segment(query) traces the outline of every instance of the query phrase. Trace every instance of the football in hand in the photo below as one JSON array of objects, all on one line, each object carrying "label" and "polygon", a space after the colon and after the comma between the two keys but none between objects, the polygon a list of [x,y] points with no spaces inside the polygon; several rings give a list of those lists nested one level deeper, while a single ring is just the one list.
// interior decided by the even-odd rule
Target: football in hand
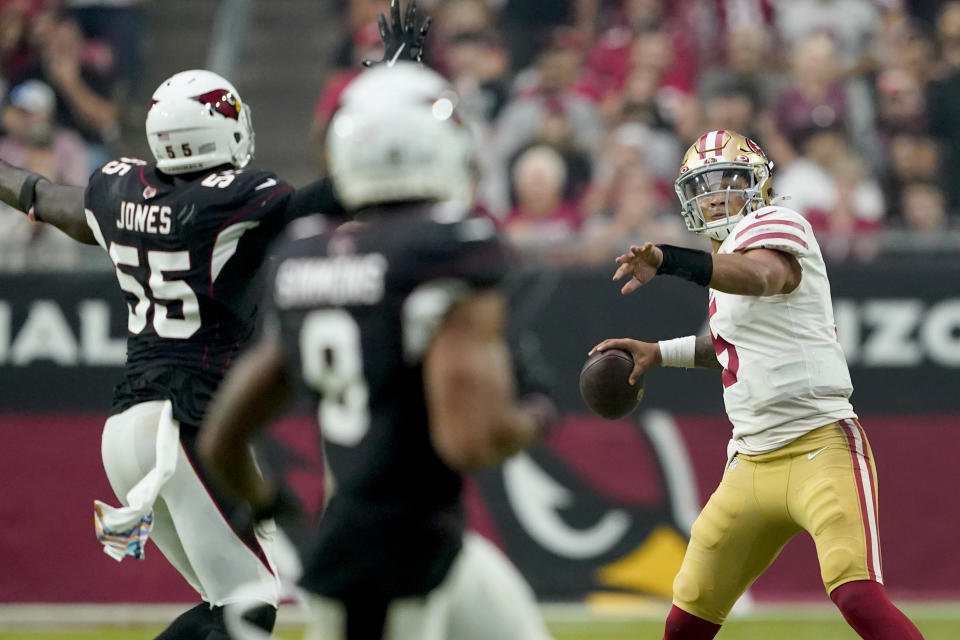
[{"label": "football in hand", "polygon": [[634,364],[632,355],[626,351],[618,349],[608,349],[596,353],[587,360],[580,373],[579,384],[581,396],[592,411],[605,419],[619,419],[631,413],[639,404],[643,395],[643,376],[639,377],[633,386],[628,381]]}]

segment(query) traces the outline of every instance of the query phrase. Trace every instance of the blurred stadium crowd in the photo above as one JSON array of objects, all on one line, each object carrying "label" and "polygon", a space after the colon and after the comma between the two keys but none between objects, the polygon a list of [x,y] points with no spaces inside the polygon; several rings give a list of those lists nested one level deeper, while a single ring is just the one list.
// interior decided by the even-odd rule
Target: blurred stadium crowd
[{"label": "blurred stadium crowd", "polygon": [[[141,39],[145,22],[138,6],[143,0],[0,0],[0,157],[60,183],[84,186],[91,171],[110,159],[117,150],[111,147],[120,136],[123,111],[132,95],[136,95],[141,62]],[[25,220],[21,214],[3,209],[0,213],[0,268],[12,269],[28,267],[62,268],[75,266],[80,252],[73,242],[54,229]]]},{"label": "blurred stadium crowd", "polygon": [[[918,0],[421,0],[419,6],[435,18],[427,52],[430,64],[452,79],[481,141],[479,203],[519,243],[547,248],[554,259],[607,260],[611,241],[620,249],[636,241],[698,242],[683,230],[673,183],[683,152],[704,131],[729,128],[753,137],[776,163],[774,189],[812,222],[829,256],[869,258],[878,248],[869,238],[888,228],[938,234],[960,222],[960,183],[949,171],[960,157],[960,1]],[[375,0],[343,0],[345,40],[337,60],[343,71],[331,78],[317,102],[313,131],[319,159],[323,132],[342,89],[363,57],[377,58],[378,39],[374,19],[387,3]]]},{"label": "blurred stadium crowd", "polygon": [[[774,189],[813,223],[828,258],[869,259],[881,250],[887,231],[899,231],[898,238],[940,240],[960,228],[960,182],[951,173],[960,156],[960,0],[419,0],[419,9],[435,18],[427,46],[428,63],[451,79],[462,98],[461,110],[478,139],[478,205],[521,245],[563,262],[606,261],[613,251],[647,239],[683,245],[701,241],[684,230],[672,184],[684,150],[705,130],[732,129],[753,137],[776,163]],[[0,0],[1,125],[0,158],[58,180],[79,185],[109,156],[131,151],[115,148],[128,100],[139,95],[144,0]],[[359,60],[380,58],[376,15],[387,10],[387,0],[327,0],[337,6],[343,37],[318,95],[310,132],[318,171],[324,170],[323,137],[341,91],[360,70]],[[42,262],[31,258],[37,251],[2,251],[0,267],[64,267],[76,260],[56,233],[0,210],[0,236],[5,247],[50,242],[64,251],[45,251]]]}]

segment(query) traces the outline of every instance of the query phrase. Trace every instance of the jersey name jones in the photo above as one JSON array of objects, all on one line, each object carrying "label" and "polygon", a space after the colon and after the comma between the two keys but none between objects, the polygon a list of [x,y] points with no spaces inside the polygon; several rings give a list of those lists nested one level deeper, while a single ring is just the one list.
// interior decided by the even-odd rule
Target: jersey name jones
[{"label": "jersey name jones", "polygon": [[118,229],[126,229],[132,231],[166,235],[170,234],[172,227],[172,210],[171,206],[150,205],[121,201],[120,210],[116,223]]}]

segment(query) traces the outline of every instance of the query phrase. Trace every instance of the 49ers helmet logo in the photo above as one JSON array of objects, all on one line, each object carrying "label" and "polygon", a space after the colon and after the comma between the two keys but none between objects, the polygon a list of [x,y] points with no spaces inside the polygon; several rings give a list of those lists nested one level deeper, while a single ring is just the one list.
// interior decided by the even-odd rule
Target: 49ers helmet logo
[{"label": "49ers helmet logo", "polygon": [[751,151],[764,158],[766,158],[766,155],[763,151],[755,141],[748,137],[745,140]]}]

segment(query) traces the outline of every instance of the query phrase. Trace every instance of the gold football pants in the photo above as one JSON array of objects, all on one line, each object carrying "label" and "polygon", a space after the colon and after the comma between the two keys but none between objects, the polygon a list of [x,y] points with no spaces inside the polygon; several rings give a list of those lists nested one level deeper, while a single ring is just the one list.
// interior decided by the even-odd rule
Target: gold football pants
[{"label": "gold football pants", "polygon": [[689,613],[721,625],[735,602],[773,561],[786,543],[803,529],[814,538],[823,582],[828,593],[842,584],[858,580],[883,581],[878,536],[876,472],[873,457],[863,429],[858,420],[842,420],[817,429],[777,450],[759,455],[736,454],[728,464],[721,482],[692,526],[691,537],[681,568],[674,581],[674,604]]}]

